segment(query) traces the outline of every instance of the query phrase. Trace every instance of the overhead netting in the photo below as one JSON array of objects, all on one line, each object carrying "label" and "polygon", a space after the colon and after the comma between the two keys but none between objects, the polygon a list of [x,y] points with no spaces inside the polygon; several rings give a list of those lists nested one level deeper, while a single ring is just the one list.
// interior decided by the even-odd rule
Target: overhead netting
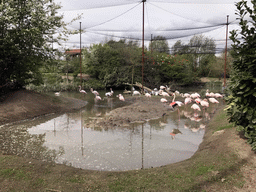
[{"label": "overhead netting", "polygon": [[[203,34],[208,37],[216,40],[216,44],[224,48],[226,35],[227,15],[229,15],[229,30],[235,29],[237,25],[235,13],[235,1],[229,0],[217,0],[213,1],[209,0],[161,0],[148,0],[144,2],[136,0],[114,0],[102,1],[96,0],[92,1],[82,0],[71,1],[63,0],[59,0],[55,2],[61,2],[62,8],[59,13],[64,15],[64,20],[68,22],[78,15],[81,15],[81,19],[71,24],[68,28],[75,30],[80,30],[80,23],[83,30],[82,41],[83,46],[87,46],[94,43],[98,43],[108,39],[119,39],[142,40],[143,14],[144,11],[144,38],[147,44],[153,37],[160,36],[164,37],[172,44],[178,40],[187,41],[195,34]],[[79,35],[73,35],[66,44],[75,45],[79,42]]]}]

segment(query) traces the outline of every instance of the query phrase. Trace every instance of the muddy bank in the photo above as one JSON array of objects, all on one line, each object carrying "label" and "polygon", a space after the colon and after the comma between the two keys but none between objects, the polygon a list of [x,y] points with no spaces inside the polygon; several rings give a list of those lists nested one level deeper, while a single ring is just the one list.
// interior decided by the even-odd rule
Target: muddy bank
[{"label": "muddy bank", "polygon": [[32,91],[24,90],[20,90],[8,94],[0,104],[0,125],[13,122],[19,121],[36,117],[48,114],[55,113],[61,113],[78,109],[84,107],[87,103],[87,102],[80,100],[72,98],[58,97],[52,97],[44,94],[40,94]]}]

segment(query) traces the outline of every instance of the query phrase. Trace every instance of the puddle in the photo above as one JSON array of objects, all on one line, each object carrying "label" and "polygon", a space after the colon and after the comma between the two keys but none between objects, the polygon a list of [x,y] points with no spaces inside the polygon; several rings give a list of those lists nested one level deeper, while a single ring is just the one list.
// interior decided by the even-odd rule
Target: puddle
[{"label": "puddle", "polygon": [[207,123],[210,119],[213,112],[216,106],[212,105],[204,112],[197,114],[189,107],[180,107],[180,122],[177,110],[159,119],[152,120],[142,124],[132,124],[132,128],[106,130],[94,127],[88,123],[91,119],[96,119],[113,109],[125,105],[117,99],[107,100],[99,102],[93,101],[93,98],[85,98],[90,101],[89,105],[79,111],[58,116],[53,115],[15,124],[0,127],[0,149],[5,154],[15,154],[21,156],[34,158],[68,165],[84,169],[107,171],[118,171],[140,169],[161,166],[181,161],[190,158],[197,150],[199,145],[202,141]]}]

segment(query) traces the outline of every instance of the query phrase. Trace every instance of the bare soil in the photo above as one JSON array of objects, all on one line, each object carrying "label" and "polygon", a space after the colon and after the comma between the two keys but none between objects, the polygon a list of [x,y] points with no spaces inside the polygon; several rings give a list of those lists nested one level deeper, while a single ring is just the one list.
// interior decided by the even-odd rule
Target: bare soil
[{"label": "bare soil", "polygon": [[[60,97],[52,97],[30,91],[22,90],[11,93],[0,104],[0,125],[13,122],[36,117],[52,113],[62,113],[66,111],[75,110],[80,108],[86,105],[86,102],[75,99]],[[238,155],[241,161],[241,166],[238,165],[235,170],[243,171],[242,172],[245,182],[242,188],[233,187],[232,191],[238,191],[251,192],[256,191],[256,156],[249,145],[247,144],[245,139],[233,128],[216,132],[214,134],[206,129],[204,140],[195,154],[190,163],[192,163],[194,158],[201,153],[218,153],[223,152],[230,153],[234,153]],[[108,128],[115,126],[120,127],[129,125],[129,123],[139,121],[145,121],[149,119],[161,117],[170,111],[170,108],[160,102],[160,98],[143,99],[139,98],[128,98],[128,102],[131,102],[132,104],[112,111],[105,117],[97,122],[98,125]],[[62,165],[55,167],[56,171],[54,174],[61,174],[57,177],[61,177],[65,174],[76,172],[77,169]],[[24,164],[27,164],[32,162],[34,169],[38,169],[38,173],[47,170],[47,164],[34,160],[33,161],[24,159]],[[11,185],[18,185],[18,183],[11,183],[7,180],[1,180],[2,182],[1,186],[7,189]],[[223,191],[218,188],[218,183],[210,186],[206,191]],[[107,173],[104,173],[100,176],[98,172],[93,172],[92,175],[100,179],[105,179]],[[184,162],[175,164],[175,166],[184,166]],[[17,165],[21,163],[19,158]]]},{"label": "bare soil", "polygon": [[78,109],[85,106],[87,102],[73,98],[55,97],[51,97],[47,95],[37,93],[32,91],[24,90],[20,90],[18,91],[12,92],[5,96],[4,100],[0,104],[0,125],[4,124],[33,118],[53,113],[62,113],[66,111],[70,111]]}]

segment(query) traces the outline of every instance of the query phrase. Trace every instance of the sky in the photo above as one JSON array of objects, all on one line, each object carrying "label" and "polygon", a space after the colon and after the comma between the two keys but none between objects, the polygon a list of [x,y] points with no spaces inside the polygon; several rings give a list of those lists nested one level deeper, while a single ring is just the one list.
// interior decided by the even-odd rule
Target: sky
[{"label": "sky", "polygon": [[[239,28],[236,14],[235,0],[147,0],[144,4],[144,15],[145,47],[149,44],[151,37],[162,36],[167,39],[170,49],[179,39],[186,45],[192,37],[197,34],[202,34],[206,37],[214,39],[217,46],[217,51],[221,51],[225,49],[227,15],[229,15],[228,19],[229,23],[228,27],[228,31]],[[81,27],[84,31],[81,36],[81,41],[82,47],[88,47],[93,44],[101,43],[111,39],[118,40],[122,39],[133,40],[138,40],[142,47],[142,37],[143,5],[142,1],[134,0],[109,0],[105,1],[99,0],[55,0],[56,3],[60,3],[62,7],[58,12],[64,16],[64,21],[69,22],[74,18],[81,14],[81,18],[67,27],[71,30],[79,30],[81,21]],[[80,44],[80,34],[70,36],[68,41],[62,43],[62,48],[66,49],[79,48]],[[228,39],[228,48],[232,42]]]}]

